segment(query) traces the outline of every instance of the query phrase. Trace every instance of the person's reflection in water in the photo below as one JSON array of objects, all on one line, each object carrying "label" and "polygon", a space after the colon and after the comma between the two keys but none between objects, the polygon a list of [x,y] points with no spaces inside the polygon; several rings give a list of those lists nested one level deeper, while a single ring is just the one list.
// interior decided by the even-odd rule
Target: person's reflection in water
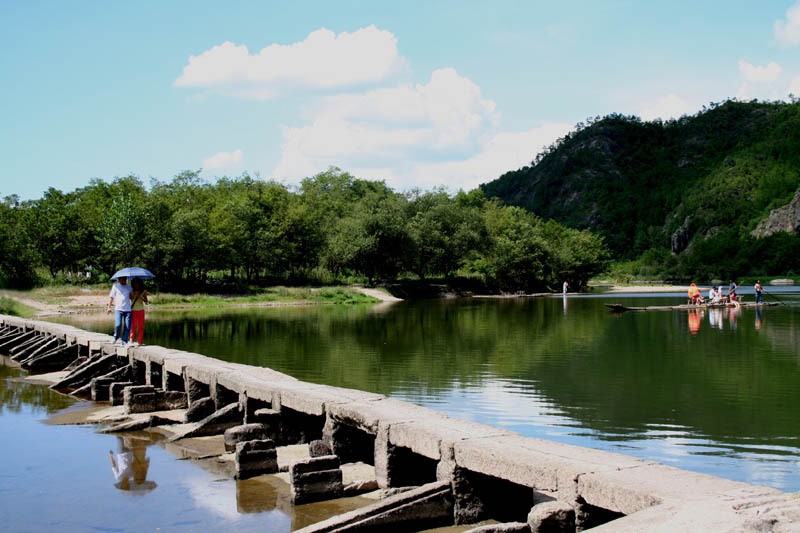
[{"label": "person's reflection in water", "polygon": [[717,308],[713,308],[709,310],[709,321],[712,327],[717,327],[715,328],[723,329],[723,313],[722,309]]},{"label": "person's reflection in water", "polygon": [[119,489],[129,491],[150,491],[158,485],[154,482],[146,480],[149,467],[150,459],[146,457],[146,441],[129,437],[118,437],[119,452],[115,454],[109,451],[113,474],[116,482],[114,486]]},{"label": "person's reflection in water", "polygon": [[740,307],[736,306],[737,307],[729,307],[729,321],[731,330],[736,330],[737,320],[739,315],[741,311]]},{"label": "person's reflection in water", "polygon": [[567,313],[567,309],[568,303],[567,305],[568,300],[566,294],[564,294],[563,297],[563,312],[565,316]]},{"label": "person's reflection in water", "polygon": [[755,328],[756,330],[760,330],[762,326],[762,312],[763,312],[762,308],[758,307],[757,307],[755,311]]},{"label": "person's reflection in water", "polygon": [[696,335],[700,329],[701,319],[700,315],[695,311],[689,311],[688,322],[688,326],[689,330],[692,335]]}]

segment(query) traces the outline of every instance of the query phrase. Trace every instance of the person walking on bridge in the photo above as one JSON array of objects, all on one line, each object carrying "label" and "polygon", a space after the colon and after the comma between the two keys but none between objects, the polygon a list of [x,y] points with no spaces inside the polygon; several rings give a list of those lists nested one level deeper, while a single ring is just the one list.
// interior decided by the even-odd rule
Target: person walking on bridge
[{"label": "person walking on bridge", "polygon": [[131,322],[131,302],[130,295],[132,291],[132,287],[127,283],[127,277],[120,276],[112,287],[109,293],[109,300],[106,311],[110,313],[113,304],[115,313],[114,338],[114,344],[120,341],[122,345],[125,345],[130,334]]}]

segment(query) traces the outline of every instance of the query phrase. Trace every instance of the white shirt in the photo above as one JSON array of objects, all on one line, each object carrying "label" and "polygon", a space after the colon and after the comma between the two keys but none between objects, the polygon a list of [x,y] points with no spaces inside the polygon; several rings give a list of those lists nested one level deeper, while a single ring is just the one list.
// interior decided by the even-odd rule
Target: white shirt
[{"label": "white shirt", "polygon": [[109,298],[113,298],[114,301],[115,311],[131,312],[131,304],[130,295],[132,291],[132,288],[130,284],[123,285],[117,282],[112,287],[109,294]]},{"label": "white shirt", "polygon": [[122,478],[133,477],[132,462],[133,464],[133,452],[129,451],[126,451],[121,453],[116,454],[116,464],[112,464],[112,471],[116,481],[120,481]]}]

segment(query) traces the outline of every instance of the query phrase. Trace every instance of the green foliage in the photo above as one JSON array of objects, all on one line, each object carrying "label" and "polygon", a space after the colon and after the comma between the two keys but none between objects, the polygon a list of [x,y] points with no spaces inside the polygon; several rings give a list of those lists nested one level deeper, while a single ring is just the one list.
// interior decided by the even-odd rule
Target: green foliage
[{"label": "green foliage", "polygon": [[419,195],[414,194],[409,203],[409,232],[411,241],[407,261],[408,268],[422,279],[436,273],[442,273],[446,276],[452,276],[469,259],[485,251],[488,240],[487,229],[480,210],[484,196],[470,198],[462,192],[452,200],[443,190]]},{"label": "green foliage", "polygon": [[633,260],[651,249],[664,249],[671,245],[670,237],[681,227],[688,231],[689,247],[677,258],[653,270],[650,258],[625,267],[666,277],[696,276],[699,272],[750,272],[787,264],[784,260],[766,261],[740,255],[737,250],[749,248],[748,234],[770,210],[788,203],[800,186],[800,104],[780,102],[727,102],[711,105],[695,115],[668,121],[643,122],[639,118],[616,114],[589,120],[547,149],[531,166],[507,173],[495,181],[481,186],[483,192],[508,204],[524,207],[537,215],[577,229],[590,229],[603,237],[617,261]]},{"label": "green foliage", "polygon": [[[156,274],[155,288],[162,290],[250,294],[255,286],[282,284],[298,285],[390,281],[412,272],[421,279],[443,277],[450,283],[458,275],[481,279],[499,290],[546,289],[567,278],[577,288],[602,265],[607,253],[601,239],[585,231],[571,230],[555,222],[545,223],[520,209],[488,202],[480,189],[451,196],[443,190],[398,194],[381,182],[360,180],[333,167],[327,171],[303,181],[299,190],[245,176],[208,183],[192,170],[181,173],[168,182],[153,181],[148,192],[136,177],[117,178],[111,184],[95,179],[86,187],[67,194],[50,188],[41,199],[24,205],[10,199],[0,205],[0,249],[4,251],[0,265],[0,281],[11,286],[31,286],[37,268],[45,266],[52,280],[75,280],[71,272],[93,270],[93,281],[110,275],[120,266],[144,266]],[[339,291],[314,293],[325,301],[361,301],[358,295]]]},{"label": "green foliage", "polygon": [[0,297],[0,314],[14,316],[26,317],[31,317],[36,314],[36,310],[25,305],[11,298],[5,297]]},{"label": "green foliage", "polygon": [[25,207],[20,205],[16,196],[10,196],[0,201],[0,287],[30,288],[37,282],[36,267],[40,260],[34,242],[29,237],[27,226],[30,219],[27,215]]}]

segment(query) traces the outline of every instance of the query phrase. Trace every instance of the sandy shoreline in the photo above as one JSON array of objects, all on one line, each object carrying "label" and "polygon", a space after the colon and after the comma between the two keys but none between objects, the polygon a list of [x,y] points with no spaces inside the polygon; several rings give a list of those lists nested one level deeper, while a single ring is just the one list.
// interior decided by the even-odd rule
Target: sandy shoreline
[{"label": "sandy shoreline", "polygon": [[[36,318],[68,314],[86,314],[101,313],[105,311],[107,301],[107,297],[103,295],[91,294],[71,296],[56,304],[42,302],[0,290],[0,295],[13,299],[29,307],[37,310]],[[632,285],[628,286],[612,285],[591,287],[593,294],[660,293],[687,293],[689,285]],[[296,301],[292,302],[255,302],[239,303],[233,302],[219,308],[268,307],[275,307],[321,305],[326,305],[320,302]],[[360,286],[350,286],[349,288],[376,299],[383,303],[399,302],[404,300],[393,296],[382,290]],[[510,293],[501,295],[474,295],[478,298],[526,298],[559,295],[562,293],[514,294]],[[174,310],[211,308],[208,306],[187,304],[151,307],[151,310]],[[568,296],[587,294],[570,292]],[[699,290],[708,290],[708,287],[701,286]]]}]

